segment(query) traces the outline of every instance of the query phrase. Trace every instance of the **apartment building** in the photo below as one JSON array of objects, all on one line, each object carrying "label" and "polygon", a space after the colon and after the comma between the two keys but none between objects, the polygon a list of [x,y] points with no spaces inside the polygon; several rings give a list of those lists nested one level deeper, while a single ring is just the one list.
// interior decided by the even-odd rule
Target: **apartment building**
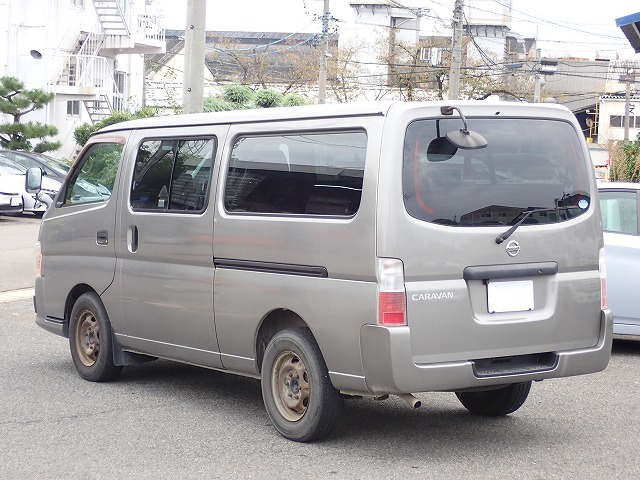
[{"label": "apartment building", "polygon": [[143,106],[144,86],[144,54],[156,54],[165,52],[164,31],[157,21],[158,8],[154,0],[0,0],[0,75],[17,77],[29,88],[39,88],[56,94],[55,99],[45,108],[23,116],[24,121],[34,121],[54,125],[60,130],[56,139],[63,145],[54,155],[61,158],[71,158],[77,147],[72,133],[80,123],[97,121],[117,110],[134,110]]}]

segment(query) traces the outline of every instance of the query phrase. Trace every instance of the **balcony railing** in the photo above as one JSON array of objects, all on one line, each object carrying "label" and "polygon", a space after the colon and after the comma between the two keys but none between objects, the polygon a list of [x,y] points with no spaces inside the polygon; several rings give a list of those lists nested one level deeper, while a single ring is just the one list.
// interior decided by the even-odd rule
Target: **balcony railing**
[{"label": "balcony railing", "polygon": [[163,27],[156,21],[156,17],[148,15],[142,14],[138,16],[138,24],[137,33],[141,36],[148,40],[160,42],[165,42],[165,31]]},{"label": "balcony railing", "polygon": [[71,87],[75,87],[83,90],[76,92],[80,94],[96,95],[101,94],[110,96],[112,101],[112,105],[117,105],[124,93],[119,90],[116,80],[114,72],[107,58],[103,57],[84,55],[71,55],[66,58],[66,62],[64,68],[57,81],[57,86]]}]

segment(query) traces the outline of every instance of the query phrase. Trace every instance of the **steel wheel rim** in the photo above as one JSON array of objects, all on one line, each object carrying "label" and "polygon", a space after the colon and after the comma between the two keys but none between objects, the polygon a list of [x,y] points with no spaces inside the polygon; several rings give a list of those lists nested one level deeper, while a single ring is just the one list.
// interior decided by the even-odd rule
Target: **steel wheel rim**
[{"label": "steel wheel rim", "polygon": [[274,401],[279,413],[287,420],[294,422],[300,420],[304,416],[308,409],[311,391],[308,371],[302,359],[293,351],[284,351],[278,355],[275,362],[272,370],[271,385]]},{"label": "steel wheel rim", "polygon": [[94,365],[98,359],[100,348],[100,331],[98,322],[93,312],[86,310],[79,314],[76,324],[75,335],[75,344],[79,359],[83,365],[90,367]]}]

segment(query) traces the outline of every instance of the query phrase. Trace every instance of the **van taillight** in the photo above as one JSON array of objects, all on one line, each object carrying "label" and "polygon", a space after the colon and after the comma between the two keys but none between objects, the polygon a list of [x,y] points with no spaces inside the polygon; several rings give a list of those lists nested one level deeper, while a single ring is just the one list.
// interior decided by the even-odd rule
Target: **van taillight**
[{"label": "van taillight", "polygon": [[406,307],[403,264],[400,259],[380,258],[378,261],[378,323],[381,325],[406,325]]},{"label": "van taillight", "polygon": [[42,265],[42,261],[41,246],[40,242],[37,242],[35,246],[35,256],[34,263],[35,273],[37,277],[39,277],[43,276]]},{"label": "van taillight", "polygon": [[607,304],[607,277],[606,270],[605,255],[604,248],[601,248],[599,252],[599,270],[600,274],[601,294],[601,309],[606,308]]}]

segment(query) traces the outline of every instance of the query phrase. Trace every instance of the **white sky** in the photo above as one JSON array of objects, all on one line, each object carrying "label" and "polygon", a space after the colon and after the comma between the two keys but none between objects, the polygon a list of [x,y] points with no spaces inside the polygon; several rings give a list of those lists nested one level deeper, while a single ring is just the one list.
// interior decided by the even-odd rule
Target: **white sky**
[{"label": "white sky", "polygon": [[[616,59],[616,53],[620,58],[640,60],[640,54],[635,54],[626,38],[615,24],[615,19],[639,12],[640,3],[627,0],[512,0],[512,30],[526,37],[537,37],[544,56],[573,56],[593,59],[598,51],[602,58]],[[235,31],[319,32],[321,25],[317,16],[322,14],[323,0],[207,0],[207,19],[206,26],[207,30]],[[186,10],[187,0],[159,0],[165,15],[162,21],[165,27],[171,29],[184,29],[186,24]],[[439,18],[436,22],[444,30],[451,22],[454,0],[424,0],[423,6],[432,9],[428,15]],[[330,13],[337,19],[351,18],[352,13],[348,0],[330,0]],[[499,9],[499,0],[493,0]]]}]

